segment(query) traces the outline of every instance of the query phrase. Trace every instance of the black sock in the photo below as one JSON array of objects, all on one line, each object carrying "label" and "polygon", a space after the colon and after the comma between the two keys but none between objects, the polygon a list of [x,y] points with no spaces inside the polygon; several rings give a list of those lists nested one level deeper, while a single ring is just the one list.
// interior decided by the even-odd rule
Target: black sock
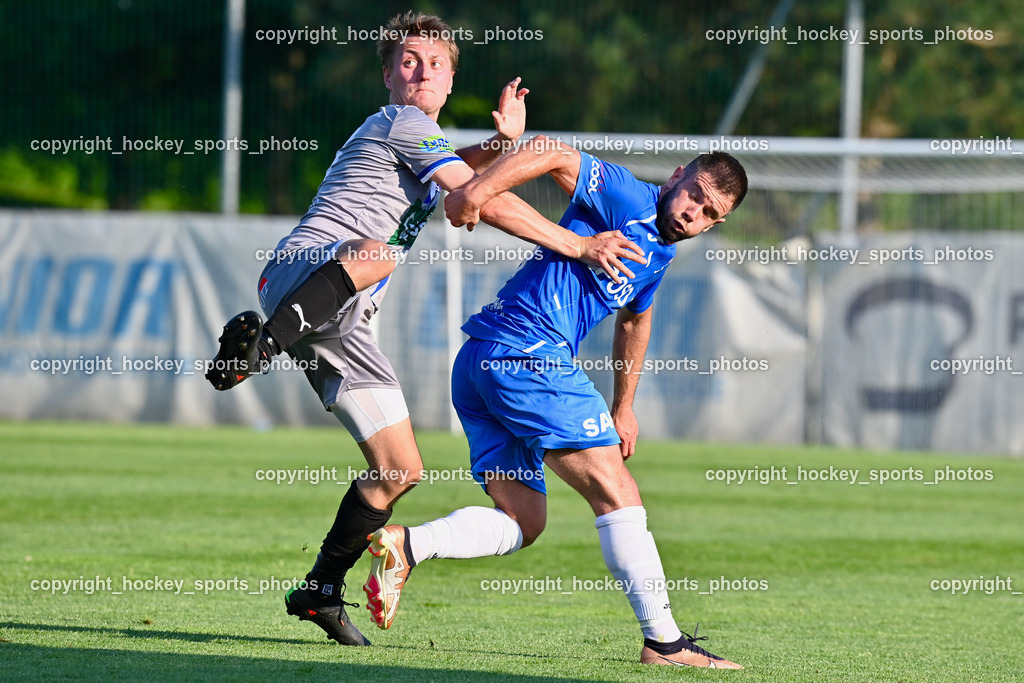
[{"label": "black sock", "polygon": [[647,647],[662,655],[672,654],[679,651],[684,642],[689,642],[684,634],[676,641],[665,643],[650,639],[645,638],[644,643]]},{"label": "black sock", "polygon": [[369,545],[368,536],[387,523],[392,514],[392,510],[380,510],[372,507],[365,501],[354,480],[342,500],[334,523],[323,543],[314,566],[306,577],[311,592],[326,598],[340,593],[340,585],[346,573],[356,562]]},{"label": "black sock", "polygon": [[264,325],[264,333],[275,342],[269,346],[278,353],[287,348],[334,317],[356,292],[353,282],[341,263],[332,259],[313,272],[270,317]]},{"label": "black sock", "polygon": [[404,537],[403,550],[407,559],[410,571],[418,564],[415,559],[412,551],[410,535],[408,527],[403,527],[405,533]]}]

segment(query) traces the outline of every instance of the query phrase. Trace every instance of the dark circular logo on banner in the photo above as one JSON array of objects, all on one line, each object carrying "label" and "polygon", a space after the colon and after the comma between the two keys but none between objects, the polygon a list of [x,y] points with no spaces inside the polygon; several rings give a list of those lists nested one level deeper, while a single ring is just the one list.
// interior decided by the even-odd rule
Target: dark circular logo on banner
[{"label": "dark circular logo on banner", "polygon": [[[868,287],[853,299],[848,308],[845,324],[848,335],[856,339],[856,325],[859,318],[872,309],[896,302],[908,302],[927,305],[947,307],[956,313],[963,323],[961,335],[946,347],[947,355],[951,355],[956,346],[968,338],[973,330],[974,321],[972,308],[968,299],[955,290],[918,278],[887,279]],[[945,399],[955,379],[953,375],[944,375],[944,380],[932,386],[915,388],[883,389],[869,387],[862,389],[861,395],[868,409],[879,411],[914,412],[927,412],[936,410]]]}]

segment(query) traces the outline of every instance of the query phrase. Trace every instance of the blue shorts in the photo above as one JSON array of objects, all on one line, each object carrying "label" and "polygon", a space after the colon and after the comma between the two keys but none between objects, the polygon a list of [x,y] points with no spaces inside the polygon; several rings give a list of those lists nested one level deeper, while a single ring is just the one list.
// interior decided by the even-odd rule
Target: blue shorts
[{"label": "blue shorts", "polygon": [[583,371],[568,359],[561,361],[531,356],[499,343],[470,338],[462,347],[455,361],[452,374],[452,392],[453,402],[469,442],[471,469],[474,479],[486,488],[487,482],[500,478],[517,480],[535,490],[546,494],[542,459],[549,449],[583,449],[620,443],[606,402]]}]

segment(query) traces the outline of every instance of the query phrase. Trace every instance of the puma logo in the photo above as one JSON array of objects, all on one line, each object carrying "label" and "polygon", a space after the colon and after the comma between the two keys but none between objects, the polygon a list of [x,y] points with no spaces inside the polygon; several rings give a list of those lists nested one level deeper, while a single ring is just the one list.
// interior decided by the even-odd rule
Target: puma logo
[{"label": "puma logo", "polygon": [[305,320],[303,311],[300,304],[296,303],[291,306],[299,316],[300,322],[299,333],[305,328],[309,327],[308,328],[312,329],[312,326]]}]

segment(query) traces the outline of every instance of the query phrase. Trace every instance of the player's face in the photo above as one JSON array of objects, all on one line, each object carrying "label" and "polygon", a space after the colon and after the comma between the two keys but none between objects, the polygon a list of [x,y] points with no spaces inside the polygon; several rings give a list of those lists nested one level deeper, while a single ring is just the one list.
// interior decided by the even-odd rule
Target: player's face
[{"label": "player's face", "polygon": [[396,53],[392,67],[384,69],[384,79],[386,87],[391,91],[391,104],[413,105],[420,108],[423,112],[436,121],[439,112],[451,92],[454,75],[447,47],[439,41],[409,36]]},{"label": "player's face", "polygon": [[673,184],[671,182],[664,187],[658,201],[656,225],[663,241],[672,243],[694,237],[706,231],[716,224],[724,221],[726,214],[732,209],[732,201],[716,190],[709,175],[705,173],[697,173],[690,177],[684,176]]}]

